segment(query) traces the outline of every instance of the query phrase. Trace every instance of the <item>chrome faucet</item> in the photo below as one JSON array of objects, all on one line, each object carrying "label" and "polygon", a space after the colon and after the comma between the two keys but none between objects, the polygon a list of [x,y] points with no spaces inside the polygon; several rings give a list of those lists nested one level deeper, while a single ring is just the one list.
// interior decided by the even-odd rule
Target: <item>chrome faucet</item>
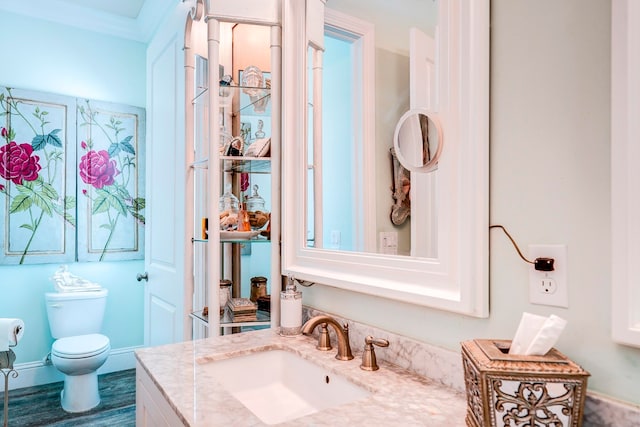
[{"label": "chrome faucet", "polygon": [[[331,325],[336,333],[338,345],[338,351],[336,355],[336,359],[341,360],[350,360],[354,358],[352,354],[349,342],[349,338],[348,325],[341,326],[336,320],[329,316],[323,315],[319,315],[308,320],[302,327],[302,333],[305,335],[310,335],[316,327],[321,324],[326,331],[326,325]],[[326,334],[320,334],[321,345],[319,344],[317,348],[321,350],[330,350],[331,348],[326,339]]]}]

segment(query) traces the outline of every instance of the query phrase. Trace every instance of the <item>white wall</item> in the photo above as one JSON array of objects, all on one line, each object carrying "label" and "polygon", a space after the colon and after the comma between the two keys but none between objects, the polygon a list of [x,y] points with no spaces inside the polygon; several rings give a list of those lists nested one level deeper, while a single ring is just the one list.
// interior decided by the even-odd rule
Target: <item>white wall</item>
[{"label": "white wall", "polygon": [[382,232],[398,232],[398,254],[408,254],[411,250],[411,215],[402,225],[397,226],[392,223],[390,218],[391,208],[394,202],[393,198],[390,149],[393,145],[393,136],[397,122],[410,107],[409,98],[409,55],[404,55],[380,48],[376,48],[375,52],[376,92],[376,120],[375,127],[376,143],[375,148],[376,154],[375,159],[376,169],[375,184],[377,189],[376,196],[376,237]]},{"label": "white wall", "polygon": [[512,338],[523,311],[546,315],[554,313],[569,321],[556,347],[591,373],[589,390],[640,405],[640,350],[615,344],[610,337],[610,279],[611,273],[610,250],[610,26],[611,2],[599,0],[493,0],[491,7],[491,136],[490,202],[491,223],[505,225],[525,252],[529,244],[568,244],[569,309],[533,305],[528,302],[528,265],[519,258],[509,241],[500,230],[492,230],[490,238],[490,261],[491,313],[489,319],[477,319],[320,286],[304,289],[305,304],[459,352],[459,341],[475,338]]}]

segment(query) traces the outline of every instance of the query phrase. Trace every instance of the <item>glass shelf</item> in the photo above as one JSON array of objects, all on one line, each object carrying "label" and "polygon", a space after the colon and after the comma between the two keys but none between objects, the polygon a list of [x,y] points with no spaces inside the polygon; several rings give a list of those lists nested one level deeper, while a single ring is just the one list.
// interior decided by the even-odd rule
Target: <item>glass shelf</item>
[{"label": "glass shelf", "polygon": [[[271,243],[270,239],[260,235],[250,239],[221,239],[220,242],[223,243]],[[208,243],[208,239],[193,238],[190,240],[194,243]]]},{"label": "glass shelf", "polygon": [[208,101],[208,88],[198,88],[198,90],[195,96],[192,100],[192,104],[197,105],[201,104],[204,102]]},{"label": "glass shelf", "polygon": [[[220,159],[224,161],[223,168],[225,172],[247,173],[268,174],[271,172],[271,157],[258,157],[236,156],[220,156]],[[196,169],[208,169],[208,158],[207,158],[192,162],[189,166]]]},{"label": "glass shelf", "polygon": [[225,172],[233,172],[260,173],[267,174],[271,172],[271,157],[256,157],[234,156],[220,156],[220,158],[223,162],[223,168]]},{"label": "glass shelf", "polygon": [[[248,321],[234,322],[231,318],[229,311],[225,309],[224,314],[220,316],[220,327],[231,327],[254,326],[266,326],[270,325],[270,313],[266,311],[258,310],[257,313],[257,319],[254,321]],[[208,326],[208,316],[202,315],[203,311],[201,310],[190,313],[190,317],[199,321]]]},{"label": "glass shelf", "polygon": [[[220,107],[234,106],[232,114],[248,114],[254,116],[270,117],[271,88],[264,88],[240,86],[220,86],[219,91]],[[209,89],[205,89],[192,99],[192,103],[196,105],[208,102]],[[250,96],[244,91],[254,91],[258,93],[256,96]],[[235,103],[231,102],[234,99],[239,100]]]},{"label": "glass shelf", "polygon": [[206,158],[199,160],[195,161],[190,164],[190,167],[196,169],[208,169],[208,158]]}]

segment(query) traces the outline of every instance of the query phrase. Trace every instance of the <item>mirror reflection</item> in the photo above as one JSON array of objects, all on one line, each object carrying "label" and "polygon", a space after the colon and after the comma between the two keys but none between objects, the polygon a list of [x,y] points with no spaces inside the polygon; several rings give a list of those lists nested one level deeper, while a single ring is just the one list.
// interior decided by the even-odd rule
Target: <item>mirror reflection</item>
[{"label": "mirror reflection", "polygon": [[[436,212],[434,187],[414,178],[417,169],[434,170],[442,144],[435,121],[426,119],[430,144],[418,148],[407,141],[413,119],[402,116],[408,111],[415,111],[427,94],[416,95],[416,85],[410,84],[411,52],[416,52],[410,43],[412,29],[433,41],[438,13],[437,1],[399,0],[395,2],[363,0],[329,0],[326,6],[324,49],[321,60],[317,60],[318,53],[310,49],[308,54],[307,169],[306,217],[307,247],[335,250],[429,257],[437,256],[431,244],[417,251],[415,247],[420,242],[437,242]],[[408,123],[401,134],[397,160],[393,156],[394,134],[402,119]],[[368,61],[363,29],[371,28],[375,36],[370,50],[372,61]],[[399,160],[407,162],[405,182],[398,186],[398,169],[393,164]],[[399,203],[403,206],[402,221],[393,211]],[[314,131],[313,122],[321,123],[321,131]],[[405,191],[403,200],[398,202],[399,191]],[[412,180],[419,183],[411,188],[407,183]]]},{"label": "mirror reflection", "polygon": [[416,172],[428,172],[437,169],[437,162],[443,147],[443,141],[442,130],[439,122],[433,114],[429,115],[428,111],[414,110],[409,110],[399,121],[394,136],[394,146],[395,152],[401,165],[410,170]]}]

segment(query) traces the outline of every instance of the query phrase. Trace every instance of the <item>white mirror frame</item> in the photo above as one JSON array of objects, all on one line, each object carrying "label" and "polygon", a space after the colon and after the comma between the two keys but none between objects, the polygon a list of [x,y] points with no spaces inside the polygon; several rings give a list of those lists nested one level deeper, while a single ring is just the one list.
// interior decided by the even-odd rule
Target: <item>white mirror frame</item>
[{"label": "white mirror frame", "polygon": [[611,167],[612,239],[612,335],[614,340],[621,343],[640,347],[640,271],[637,266],[640,255],[640,169],[637,164],[640,157],[640,122],[638,118],[640,111],[640,52],[640,4],[635,0],[617,0],[612,3],[612,42]]},{"label": "white mirror frame", "polygon": [[[438,258],[421,258],[306,248],[304,177],[306,165],[302,147],[305,139],[306,85],[303,71],[306,67],[306,29],[298,27],[296,37],[284,39],[285,50],[283,78],[289,85],[283,100],[283,217],[282,270],[284,274],[316,283],[478,317],[487,317],[489,313],[488,270],[488,240],[489,160],[488,156],[489,100],[489,0],[462,1],[458,0],[441,0],[439,6],[436,76],[439,104],[437,110],[447,142],[441,157],[438,170]],[[304,2],[295,2],[284,9],[285,22],[304,22]],[[318,17],[307,18],[305,22],[318,23]]]}]

